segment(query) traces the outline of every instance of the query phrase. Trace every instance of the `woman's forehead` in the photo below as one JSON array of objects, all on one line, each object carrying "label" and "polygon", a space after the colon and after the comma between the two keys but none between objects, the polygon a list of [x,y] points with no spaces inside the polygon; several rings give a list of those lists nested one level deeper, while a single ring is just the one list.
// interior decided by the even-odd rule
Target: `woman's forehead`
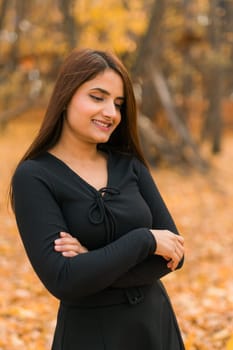
[{"label": "woman's forehead", "polygon": [[103,90],[109,93],[119,97],[124,97],[124,90],[123,81],[120,75],[113,70],[111,69],[107,69],[102,72],[101,72],[92,79],[87,81],[79,87],[82,89],[95,90]]}]

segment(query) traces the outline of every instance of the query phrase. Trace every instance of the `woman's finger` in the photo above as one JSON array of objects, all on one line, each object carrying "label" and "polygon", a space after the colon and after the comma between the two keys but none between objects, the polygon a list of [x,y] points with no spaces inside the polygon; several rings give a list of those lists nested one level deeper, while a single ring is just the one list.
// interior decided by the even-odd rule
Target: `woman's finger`
[{"label": "woman's finger", "polygon": [[80,243],[77,238],[74,237],[67,233],[63,232],[60,233],[60,238],[57,238],[55,241],[55,243],[59,244],[63,242],[78,241],[76,242]]},{"label": "woman's finger", "polygon": [[62,252],[70,251],[74,251],[78,253],[81,249],[82,250],[80,247],[70,244],[65,244],[63,245],[55,245],[55,250]]},{"label": "woman's finger", "polygon": [[57,245],[73,244],[74,245],[81,245],[77,239],[72,237],[63,237],[65,238],[60,238],[56,239],[54,243]]},{"label": "woman's finger", "polygon": [[184,245],[184,238],[181,236],[180,235],[176,235],[176,237],[180,244]]},{"label": "woman's finger", "polygon": [[175,254],[178,255],[179,258],[181,259],[184,254],[184,247],[179,245],[177,245],[175,249]]},{"label": "woman's finger", "polygon": [[179,245],[177,245],[174,251],[173,256],[168,263],[167,265],[168,269],[169,267],[173,272],[177,267],[184,254],[184,248]]},{"label": "woman's finger", "polygon": [[74,237],[71,235],[67,232],[60,232],[60,236],[61,238],[68,237]]},{"label": "woman's finger", "polygon": [[54,242],[54,249],[59,252],[60,252],[65,256],[73,257],[74,256],[80,253],[84,253],[88,251],[85,247],[81,245],[77,238],[73,237],[73,236],[66,232],[60,232],[60,238],[56,239]]},{"label": "woman's finger", "polygon": [[171,259],[171,258],[167,256],[163,256],[164,259],[168,261],[172,260]]},{"label": "woman's finger", "polygon": [[73,251],[68,251],[70,252],[62,252],[62,255],[65,257],[70,257],[70,258],[74,257],[78,255],[78,253]]}]

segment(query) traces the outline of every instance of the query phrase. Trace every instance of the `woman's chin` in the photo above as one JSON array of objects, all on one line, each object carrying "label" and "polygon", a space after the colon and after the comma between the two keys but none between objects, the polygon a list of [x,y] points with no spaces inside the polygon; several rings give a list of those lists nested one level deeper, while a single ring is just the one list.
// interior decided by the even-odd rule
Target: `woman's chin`
[{"label": "woman's chin", "polygon": [[108,141],[110,137],[110,135],[106,135],[104,136],[100,136],[95,138],[95,140],[97,144],[101,143],[105,143],[108,142]]}]

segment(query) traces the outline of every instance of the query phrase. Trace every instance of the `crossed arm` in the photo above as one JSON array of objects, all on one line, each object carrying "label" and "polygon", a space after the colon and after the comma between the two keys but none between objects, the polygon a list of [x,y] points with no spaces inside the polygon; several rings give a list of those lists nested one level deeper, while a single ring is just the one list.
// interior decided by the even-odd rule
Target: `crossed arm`
[{"label": "crossed arm", "polygon": [[[153,254],[163,256],[168,262],[167,267],[174,271],[177,267],[184,254],[184,239],[182,236],[175,234],[168,230],[150,230],[155,239],[156,243],[156,250]],[[82,254],[88,252],[87,248],[81,245],[81,244],[77,239],[66,232],[61,232],[60,237],[54,241],[54,247],[55,251],[59,252],[66,257],[71,258],[79,254]]]}]

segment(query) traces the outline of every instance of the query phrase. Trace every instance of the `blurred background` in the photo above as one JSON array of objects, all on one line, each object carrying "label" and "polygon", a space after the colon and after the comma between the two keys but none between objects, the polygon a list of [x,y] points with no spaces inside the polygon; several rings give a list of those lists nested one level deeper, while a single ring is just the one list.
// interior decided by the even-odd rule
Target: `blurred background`
[{"label": "blurred background", "polygon": [[18,161],[36,134],[43,116],[60,66],[65,56],[74,48],[91,47],[113,51],[121,58],[130,71],[137,99],[139,114],[138,123],[142,144],[156,182],[186,242],[186,262],[184,268],[164,278],[175,309],[187,350],[233,350],[233,268],[232,264],[233,232],[232,204],[233,186],[233,0],[123,0],[119,1],[109,0],[0,0],[0,284],[0,350],[25,349],[34,350],[49,349],[55,324],[57,301],[46,292],[29,265],[17,232],[14,218],[7,204],[7,194],[10,178]]}]

